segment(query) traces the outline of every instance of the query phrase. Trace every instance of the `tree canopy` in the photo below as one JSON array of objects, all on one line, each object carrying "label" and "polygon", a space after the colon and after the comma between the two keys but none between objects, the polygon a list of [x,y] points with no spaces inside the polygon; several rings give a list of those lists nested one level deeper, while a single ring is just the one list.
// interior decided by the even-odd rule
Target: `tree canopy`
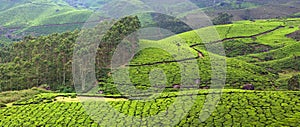
[{"label": "tree canopy", "polygon": [[216,25],[228,24],[232,23],[232,21],[233,15],[226,13],[219,13],[217,17],[212,20],[213,24]]},{"label": "tree canopy", "polygon": [[[50,86],[51,90],[65,90],[70,91],[74,90],[73,84],[72,71],[72,60],[74,48],[76,44],[76,40],[78,37],[80,32],[78,30],[71,32],[60,33],[62,34],[55,33],[50,35],[38,37],[33,37],[29,36],[20,41],[13,44],[5,48],[1,48],[0,53],[1,57],[0,70],[0,91],[14,90],[18,90],[31,88],[46,84]],[[108,32],[104,33],[103,43],[99,45],[97,54],[103,56],[97,56],[98,60],[102,60],[99,58],[105,57],[110,58],[111,53],[120,41],[127,35],[137,30],[140,26],[139,19],[135,16],[130,16],[121,19],[113,23],[110,28]],[[100,64],[101,61],[97,62],[97,66],[105,66]],[[92,30],[102,29],[101,27],[97,27]],[[91,40],[97,41],[97,39],[93,39]],[[99,72],[104,68],[100,68]],[[102,61],[103,63],[108,62],[106,61]],[[87,31],[93,31],[88,29]],[[92,36],[95,38],[98,36]],[[5,45],[0,45],[3,47]]]}]

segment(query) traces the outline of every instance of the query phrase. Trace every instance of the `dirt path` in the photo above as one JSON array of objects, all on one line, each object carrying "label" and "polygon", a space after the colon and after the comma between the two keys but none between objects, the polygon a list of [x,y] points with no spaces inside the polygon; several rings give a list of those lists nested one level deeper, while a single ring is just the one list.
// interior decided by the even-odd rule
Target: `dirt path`
[{"label": "dirt path", "polygon": [[135,65],[125,65],[128,67],[132,67],[145,66],[149,66],[153,65],[164,64],[178,62],[183,62],[193,60],[200,58],[198,55],[197,57],[189,58],[178,60],[164,61],[150,63]]},{"label": "dirt path", "polygon": [[[199,50],[193,47],[195,47],[201,45],[203,45],[203,43],[196,43],[198,44],[194,44],[189,47],[198,52],[198,56],[197,57],[189,58],[178,60],[166,61],[162,61],[158,62],[148,63],[137,65],[125,65],[129,67],[148,66],[162,64],[172,63],[177,62],[182,62],[186,61],[193,60],[200,58],[203,58],[204,56],[204,54]],[[249,38],[253,38],[263,35],[270,33],[277,30],[281,28],[283,28],[286,26],[279,26],[273,29],[269,30],[256,34],[248,36],[239,36],[227,38],[225,38],[221,40],[214,41],[207,44],[212,44],[219,43],[230,40],[241,39]]]},{"label": "dirt path", "polygon": [[92,100],[93,101],[126,101],[129,99],[123,98],[114,98],[98,97],[93,96],[95,97],[80,96],[75,97],[77,98],[63,97],[56,97],[56,102],[79,102]]}]

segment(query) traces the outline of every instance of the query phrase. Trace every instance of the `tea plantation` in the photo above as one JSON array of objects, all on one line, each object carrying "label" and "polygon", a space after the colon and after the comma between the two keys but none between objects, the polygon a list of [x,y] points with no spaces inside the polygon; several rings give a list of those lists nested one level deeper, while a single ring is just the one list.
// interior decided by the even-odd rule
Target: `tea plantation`
[{"label": "tea plantation", "polygon": [[[151,79],[163,80],[161,76],[150,75],[153,69],[163,70],[166,78],[166,82],[155,82],[160,85],[164,85],[168,88],[160,94],[155,99],[146,101],[130,98],[126,95],[120,95],[112,76],[115,72],[109,73],[90,91],[88,95],[65,94],[46,92],[24,92],[15,97],[7,93],[3,93],[0,112],[0,126],[106,126],[167,126],[171,123],[177,126],[288,126],[296,127],[300,125],[300,103],[299,80],[300,69],[299,60],[299,42],[289,35],[299,30],[300,19],[272,19],[268,20],[246,21],[238,21],[228,25],[215,26],[221,38],[213,42],[202,42],[198,35],[207,32],[208,27],[176,35],[160,40],[141,40],[140,46],[164,47],[166,50],[158,48],[147,48],[135,55],[128,65],[123,66],[129,70],[129,78],[136,88],[142,90],[148,89],[151,85]],[[13,62],[0,66],[2,87],[10,86],[20,88],[16,85],[27,83],[14,84],[14,81],[23,80],[30,83],[35,77],[26,78],[22,77],[15,78],[21,72],[25,77],[36,72],[35,64],[30,64],[17,57]],[[210,88],[212,76],[211,63],[212,56],[226,60],[226,80],[222,96],[218,94],[209,94],[211,90],[198,89],[202,87]],[[181,84],[181,72],[178,61],[184,63],[193,62],[197,65],[185,70],[187,72],[192,73],[198,70],[201,81],[196,91],[186,91],[180,94],[173,87]],[[71,33],[48,35],[52,40],[40,38],[28,39],[28,45],[37,45],[45,40],[53,43],[67,36],[70,40],[64,39],[63,43],[71,45],[76,39],[77,33]],[[206,50],[205,45],[210,45],[223,43],[226,56]],[[246,84],[251,84],[255,87],[255,91],[248,91],[238,90]],[[69,57],[68,68],[63,65],[58,66],[67,70],[71,76],[71,65],[72,61]],[[210,103],[203,103],[218,97],[222,97],[218,104]],[[28,53],[35,52],[39,56],[44,53],[39,51],[37,46],[32,51],[27,49]],[[180,101],[178,105],[171,105],[179,99],[194,100],[194,102]],[[43,70],[51,65],[41,62],[39,68]],[[51,79],[57,80],[60,74],[53,71]],[[40,61],[43,57],[31,58],[27,61]],[[66,50],[71,48],[63,48],[67,55],[72,55],[72,51]],[[31,71],[23,70],[28,66],[32,66]],[[63,60],[59,57],[53,66]],[[201,116],[204,114],[209,115],[207,119]],[[55,52],[54,55],[46,59],[56,58]],[[188,75],[184,78],[196,78]],[[44,78],[51,74],[45,73]],[[14,68],[19,69],[9,73]],[[22,49],[23,42],[18,48]],[[164,120],[164,116],[171,118]],[[46,70],[37,72],[48,72]],[[94,95],[97,91],[99,95]],[[68,58],[66,54],[64,58]],[[60,77],[61,80],[66,80]]]},{"label": "tea plantation", "polygon": [[[95,126],[165,126],[172,122],[172,118],[168,121],[150,120],[145,120],[141,122],[128,121],[127,117],[133,116],[138,119],[141,119],[158,114],[165,111],[180,95],[175,92],[164,93],[159,97],[154,100],[146,101],[133,100],[121,101],[107,101],[114,109],[109,109],[104,105],[105,101],[94,101],[88,105],[86,103],[74,102],[60,102],[53,100],[53,102],[40,101],[35,104],[28,104],[21,106],[14,106],[2,108],[0,110],[0,125],[5,126]],[[224,90],[221,99],[216,108],[216,109],[206,121],[201,122],[199,116],[202,112],[203,104],[205,100],[205,96],[208,94],[208,90],[202,90],[195,94],[195,102],[190,110],[182,110],[182,108],[174,106],[176,113],[167,113],[175,118],[182,115],[182,119],[175,126],[298,126],[300,123],[300,92],[274,91],[262,92],[256,91],[228,90]],[[116,122],[109,122],[109,120],[119,116],[112,113],[110,114],[104,113],[111,110],[125,114],[124,120]],[[86,114],[91,110],[84,110],[92,107],[94,108],[92,115]],[[49,93],[36,96],[55,96],[55,94]],[[180,106],[186,106],[184,101]],[[96,123],[100,121],[100,125]]]},{"label": "tea plantation", "polygon": [[[224,25],[214,26],[221,38],[214,43],[222,43],[226,56],[226,76],[226,84],[225,88],[232,88],[237,89],[248,83],[254,85],[255,89],[264,90],[287,90],[288,86],[288,80],[294,75],[300,74],[299,70],[299,42],[287,36],[289,34],[299,30],[300,19],[289,19],[283,20],[277,19],[250,21],[238,21],[228,25]],[[192,61],[197,63],[202,86],[208,86],[211,80],[211,57],[222,58],[222,57],[212,51],[207,51],[207,46],[215,46],[209,42],[203,42],[199,35],[206,35],[205,32],[211,28],[208,27],[176,35],[160,40],[155,41],[151,40],[143,40],[140,42],[140,46],[157,47],[159,48],[147,48],[139,52],[131,61],[128,67],[129,69],[131,82],[136,86],[142,89],[150,86],[149,74],[155,67],[164,71],[167,80],[166,85],[170,87],[175,84],[180,84],[181,75],[180,64],[176,61],[187,60],[182,62],[183,63]],[[117,93],[112,82],[112,77],[108,77],[108,80],[104,81],[102,90],[107,94],[112,94]],[[192,72],[198,68],[190,68],[187,72]],[[204,57],[198,57],[199,50]],[[180,46],[176,46],[176,44],[180,44]]]}]

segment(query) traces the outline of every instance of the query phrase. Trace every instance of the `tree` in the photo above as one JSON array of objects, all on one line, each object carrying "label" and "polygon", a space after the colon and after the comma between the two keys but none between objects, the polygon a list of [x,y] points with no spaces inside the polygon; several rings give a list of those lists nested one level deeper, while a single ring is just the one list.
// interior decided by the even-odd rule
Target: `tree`
[{"label": "tree", "polygon": [[[99,46],[98,49],[96,57],[96,67],[98,77],[103,74],[100,73],[102,72],[106,72],[104,71],[106,68],[110,68],[111,59],[115,50],[120,42],[126,40],[129,42],[128,45],[133,52],[137,48],[138,44],[138,40],[137,36],[135,32],[139,29],[141,28],[141,24],[137,16],[129,16],[124,18],[123,18],[113,24],[113,25],[109,30],[103,37]],[[94,41],[96,40],[91,40]]]},{"label": "tree", "polygon": [[232,23],[232,21],[233,15],[226,13],[219,13],[217,17],[212,20],[213,24],[216,25],[228,24]]}]

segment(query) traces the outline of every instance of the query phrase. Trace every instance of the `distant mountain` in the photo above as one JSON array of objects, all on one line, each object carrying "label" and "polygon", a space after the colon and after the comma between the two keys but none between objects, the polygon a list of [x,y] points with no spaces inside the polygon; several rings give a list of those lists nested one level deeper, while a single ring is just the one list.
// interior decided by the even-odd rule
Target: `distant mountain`
[{"label": "distant mountain", "polygon": [[[28,26],[32,26],[48,24],[52,23],[53,24],[73,22],[76,22],[85,21],[92,12],[92,11],[87,9],[75,8],[71,6],[67,3],[62,0],[36,0],[32,1],[28,0],[18,0],[14,1],[7,1],[3,4],[1,3],[0,9],[1,7],[0,16],[1,20],[0,21],[1,26],[7,27],[10,26],[10,27],[15,26],[21,26],[25,25]],[[77,17],[79,16],[85,16],[83,17]],[[63,18],[60,17],[65,17]]]},{"label": "distant mountain", "polygon": [[99,9],[104,5],[111,1],[112,0],[63,0],[66,2],[70,5],[76,8],[81,7],[95,10],[98,9]]},{"label": "distant mountain", "polygon": [[[0,34],[1,32],[0,40],[5,41],[18,40],[27,35],[37,36],[50,34],[56,32],[61,32],[70,31],[81,28],[85,21],[95,12],[99,12],[99,20],[104,17],[118,17],[131,12],[132,11],[138,12],[143,10],[148,7],[143,4],[148,3],[158,3],[162,1],[150,0],[1,0],[0,9]],[[179,0],[176,4],[170,4],[165,8],[174,8],[180,10],[184,10],[185,13],[180,14],[182,18],[191,16],[198,11],[203,11],[212,18],[216,17],[221,12],[229,13],[234,15],[234,20],[264,19],[268,18],[287,17],[291,16],[296,17],[300,17],[300,1],[296,0],[217,0],[189,0],[199,7],[199,9],[195,8],[188,9],[186,3]],[[154,17],[150,15],[144,15],[140,17],[148,24],[153,25],[151,22]],[[128,6],[127,10],[124,10],[123,6]],[[119,12],[115,14],[113,10],[119,10]],[[180,30],[179,30],[181,32],[185,32]]]},{"label": "distant mountain", "polygon": [[[87,9],[79,8],[75,8],[71,6],[67,3],[61,0],[36,0],[32,1],[28,0],[16,0],[6,1],[2,0],[0,7],[1,11],[0,12],[0,31],[2,38],[15,39],[21,38],[24,35],[32,34],[34,35],[49,34],[55,32],[61,32],[69,30],[73,30],[81,27],[75,26],[66,28],[62,27],[57,27],[55,28],[54,24],[61,24],[81,22],[85,22],[89,17],[92,13],[92,11]],[[49,24],[53,24],[52,28],[48,28],[44,25],[50,25]],[[39,25],[41,27],[35,27]]]},{"label": "distant mountain", "polygon": [[[219,13],[224,12],[229,13],[233,15],[235,20],[239,20],[258,19],[265,19],[283,17],[294,17],[299,15],[300,9],[300,1],[298,0],[226,0],[218,1],[216,0],[215,4],[211,3],[211,6],[209,6],[203,9],[210,17],[215,17]],[[203,1],[208,1],[206,0],[190,0],[197,4],[198,2]]]}]

